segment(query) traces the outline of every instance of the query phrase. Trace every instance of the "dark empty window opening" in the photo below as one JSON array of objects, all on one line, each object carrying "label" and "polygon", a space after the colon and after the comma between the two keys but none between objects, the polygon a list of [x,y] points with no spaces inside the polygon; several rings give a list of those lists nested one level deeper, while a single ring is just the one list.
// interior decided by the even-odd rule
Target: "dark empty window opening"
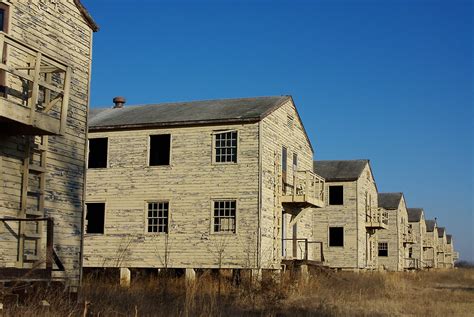
[{"label": "dark empty window opening", "polygon": [[86,203],[86,212],[87,210],[86,216],[87,224],[86,229],[86,233],[91,234],[104,234],[105,212],[105,203]]},{"label": "dark empty window opening", "polygon": [[89,149],[88,168],[107,168],[108,144],[108,138],[95,138],[93,139],[89,139]]},{"label": "dark empty window opening", "polygon": [[344,228],[342,227],[330,227],[329,230],[329,246],[332,247],[340,247],[344,246]]},{"label": "dark empty window opening", "polygon": [[380,242],[379,244],[378,242],[378,256],[381,257],[387,257],[388,255],[388,243],[384,242]]},{"label": "dark empty window opening", "polygon": [[215,163],[237,163],[237,131],[233,131],[229,132],[215,133]]},{"label": "dark empty window opening", "polygon": [[168,233],[169,206],[169,202],[149,202],[148,205],[148,232],[153,233]]},{"label": "dark empty window opening", "polygon": [[7,33],[8,30],[9,6],[6,5],[2,3],[0,3],[0,31]]},{"label": "dark empty window opening", "polygon": [[343,205],[343,186],[329,186],[329,205]]},{"label": "dark empty window opening", "polygon": [[163,134],[161,135],[150,135],[150,147],[149,166],[166,166],[170,165],[170,156],[171,134]]}]

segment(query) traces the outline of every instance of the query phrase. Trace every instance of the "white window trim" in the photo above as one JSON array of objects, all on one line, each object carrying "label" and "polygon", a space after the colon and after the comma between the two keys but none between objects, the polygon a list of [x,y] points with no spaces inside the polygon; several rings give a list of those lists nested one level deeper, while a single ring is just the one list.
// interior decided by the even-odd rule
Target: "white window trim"
[{"label": "white window trim", "polygon": [[[211,198],[210,205],[210,234],[213,235],[237,235],[238,233],[239,228],[238,224],[239,204],[238,199],[234,198]],[[219,232],[214,231],[214,202],[218,202],[220,201],[235,201],[236,206],[235,209],[235,232],[236,233],[227,231]]]},{"label": "white window trim", "polygon": [[[327,238],[328,236],[327,243],[328,248],[340,248],[338,249],[344,248],[346,243],[345,234],[345,226],[341,225],[330,225],[332,226],[328,226],[327,233]],[[340,228],[342,227],[343,229],[343,245],[341,246],[331,246],[330,243],[330,228]]]},{"label": "white window trim", "polygon": [[[212,165],[235,165],[239,163],[240,159],[240,146],[239,137],[240,133],[238,129],[229,129],[225,130],[218,130],[212,131],[212,141],[211,145],[212,149],[211,154],[212,152],[212,157],[211,159]],[[215,146],[216,140],[216,135],[219,134],[224,133],[228,133],[231,132],[235,132],[237,133],[236,140],[237,151],[236,156],[236,162],[216,162],[216,150]]]},{"label": "white window trim", "polygon": [[[147,148],[146,163],[146,167],[154,169],[154,168],[163,169],[171,169],[172,167],[172,159],[173,155],[172,151],[173,147],[173,134],[171,133],[149,133],[147,137]],[[169,160],[169,165],[155,165],[151,166],[150,164],[151,140],[151,136],[155,136],[156,135],[170,135],[170,139]]]},{"label": "white window trim", "polygon": [[[84,236],[103,236],[107,234],[106,226],[107,220],[107,201],[105,200],[89,200],[84,203],[84,207],[83,224],[84,224],[83,228]],[[86,220],[87,212],[87,204],[93,204],[95,203],[103,203],[104,205],[104,224],[103,233],[88,233],[86,232],[87,218]]]},{"label": "white window trim", "polygon": [[[144,227],[144,231],[145,235],[150,236],[158,236],[169,235],[170,233],[171,225],[171,204],[169,200],[165,199],[152,199],[148,200],[145,200],[144,205],[144,221],[143,219]],[[148,204],[151,203],[168,203],[168,232],[148,232]]]}]

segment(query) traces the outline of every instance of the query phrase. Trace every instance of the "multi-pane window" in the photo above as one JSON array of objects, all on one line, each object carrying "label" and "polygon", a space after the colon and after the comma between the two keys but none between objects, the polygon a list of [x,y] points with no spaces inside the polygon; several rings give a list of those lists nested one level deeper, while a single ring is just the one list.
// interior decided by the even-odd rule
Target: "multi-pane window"
[{"label": "multi-pane window", "polygon": [[388,255],[388,243],[386,242],[382,242],[378,243],[378,256],[381,257],[387,257]]},{"label": "multi-pane window", "polygon": [[225,232],[236,233],[236,200],[226,200],[224,201],[214,201],[214,213],[213,228],[214,232]]},{"label": "multi-pane window", "polygon": [[147,218],[148,222],[147,231],[151,233],[168,233],[169,206],[169,202],[149,202],[148,205],[148,216]]},{"label": "multi-pane window", "polygon": [[232,131],[228,132],[215,133],[215,162],[220,163],[225,163],[229,162],[236,163],[237,161],[237,131]]}]

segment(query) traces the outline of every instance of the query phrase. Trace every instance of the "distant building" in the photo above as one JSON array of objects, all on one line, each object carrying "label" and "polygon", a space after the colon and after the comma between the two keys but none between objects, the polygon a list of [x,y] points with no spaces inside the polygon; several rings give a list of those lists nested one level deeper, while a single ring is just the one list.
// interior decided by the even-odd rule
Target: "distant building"
[{"label": "distant building", "polygon": [[384,210],[388,215],[388,225],[386,230],[380,230],[378,238],[378,263],[380,268],[386,269],[392,271],[401,271],[409,269],[412,261],[409,257],[409,249],[416,241],[415,235],[413,234],[413,230],[409,224],[408,219],[408,214],[406,204],[403,193],[378,193],[378,206]]},{"label": "distant building", "polygon": [[378,200],[376,183],[368,160],[333,160],[329,161],[314,161],[314,172],[326,180],[327,206],[313,211],[313,238],[317,241],[322,241],[324,250],[325,264],[333,268],[351,270],[378,269],[378,261],[378,233],[388,227],[388,220],[387,213],[378,208]]},{"label": "distant building", "polygon": [[438,268],[446,268],[451,264],[447,262],[446,256],[447,246],[447,242],[446,231],[444,227],[439,227],[437,228],[438,236],[437,255]]},{"label": "distant building", "polygon": [[436,219],[432,220],[425,220],[426,226],[426,232],[423,238],[423,267],[428,268],[437,268],[438,266],[437,248],[438,242],[438,229]]},{"label": "distant building", "polygon": [[408,219],[410,228],[415,236],[416,241],[413,245],[409,247],[408,254],[407,263],[406,267],[410,269],[419,269],[423,268],[424,258],[423,243],[423,239],[425,235],[426,231],[426,225],[424,211],[422,208],[407,208],[408,215]]}]

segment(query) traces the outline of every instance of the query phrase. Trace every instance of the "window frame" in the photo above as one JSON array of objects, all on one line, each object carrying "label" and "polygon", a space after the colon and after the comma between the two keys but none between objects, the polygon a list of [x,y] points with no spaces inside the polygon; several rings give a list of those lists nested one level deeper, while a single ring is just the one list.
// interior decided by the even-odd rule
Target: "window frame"
[{"label": "window frame", "polygon": [[[345,246],[345,227],[343,226],[339,226],[333,225],[335,226],[328,226],[328,239],[327,243],[329,248],[344,248]],[[342,228],[342,245],[331,245],[331,228]]]},{"label": "window frame", "polygon": [[[155,236],[168,235],[170,234],[170,230],[171,226],[170,227],[171,219],[171,204],[169,200],[163,199],[151,199],[149,200],[145,200],[144,205],[144,233],[147,235]],[[148,205],[151,203],[167,203],[168,205],[167,229],[167,232],[149,232],[148,229]]]},{"label": "window frame", "polygon": [[[377,256],[385,258],[389,256],[389,243],[385,241],[380,241],[382,242],[378,242],[377,249]],[[386,255],[380,255],[380,251],[386,251]],[[385,249],[381,249],[382,244],[383,245],[385,245]]]},{"label": "window frame", "polygon": [[[344,196],[344,185],[329,185],[328,188],[328,199],[327,197],[328,206],[344,206],[345,201]],[[331,188],[334,187],[341,187],[342,189],[342,203],[340,204],[331,204]]]},{"label": "window frame", "polygon": [[[84,236],[102,236],[107,234],[106,226],[107,218],[107,201],[105,200],[90,200],[92,201],[88,201],[84,202],[84,210],[85,210],[83,218],[84,226],[83,224]],[[88,222],[87,217],[88,210],[87,208],[87,204],[104,204],[104,216],[103,233],[88,233],[86,229],[86,222]]]},{"label": "window frame", "polygon": [[[90,137],[89,136],[87,145],[88,147],[87,160],[86,165],[87,163],[87,170],[91,169],[94,170],[106,169],[110,168],[110,164],[109,160],[110,156],[110,137],[107,136],[103,137],[99,137],[101,136],[97,137]],[[107,145],[106,162],[105,167],[89,167],[90,147],[90,140],[92,140],[93,139],[107,139]]]},{"label": "window frame", "polygon": [[[212,152],[212,157],[211,161],[213,165],[235,165],[239,163],[240,158],[239,151],[240,147],[239,136],[240,134],[238,129],[227,129],[225,130],[216,130],[212,132],[212,141],[211,145],[212,149],[211,154]],[[216,157],[217,153],[216,144],[216,139],[218,134],[230,133],[235,131],[236,135],[236,158],[235,162],[217,162]]]},{"label": "window frame", "polygon": [[[238,199],[234,198],[212,198],[210,204],[210,234],[215,235],[237,235],[238,231],[238,216],[239,204]],[[217,202],[226,202],[229,201],[234,201],[235,203],[235,219],[234,232],[230,231],[215,231],[214,228],[214,203]]]},{"label": "window frame", "polygon": [[[173,138],[173,134],[171,133],[150,133],[149,135],[148,133],[147,145],[147,149],[146,166],[149,168],[171,168],[172,164],[172,158]],[[169,164],[167,165],[150,165],[151,147],[151,137],[158,135],[170,135],[170,139],[169,158]]]},{"label": "window frame", "polygon": [[[0,1],[0,7],[4,12],[4,17],[2,29],[4,26],[4,30],[0,32],[2,32],[8,35],[11,28],[11,21],[10,17],[11,13],[11,4],[5,1],[1,0]],[[8,87],[6,86],[8,77],[8,72],[4,71],[0,71],[0,87],[4,87],[1,89],[4,91],[0,91],[0,96],[6,98],[7,96],[8,91]],[[6,46],[3,51],[3,59],[2,63],[7,61],[8,57],[9,48]]]}]

